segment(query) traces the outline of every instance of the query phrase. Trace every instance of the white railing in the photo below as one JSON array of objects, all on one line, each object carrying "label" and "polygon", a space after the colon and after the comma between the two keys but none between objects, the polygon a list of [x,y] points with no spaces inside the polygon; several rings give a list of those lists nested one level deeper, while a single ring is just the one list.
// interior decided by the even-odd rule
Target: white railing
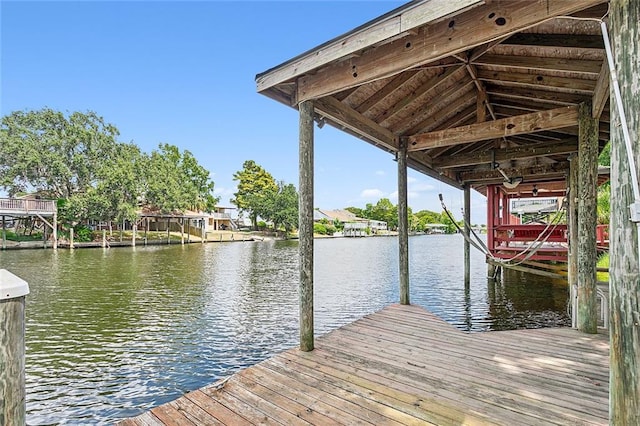
[{"label": "white railing", "polygon": [[0,198],[0,211],[5,212],[16,212],[28,213],[32,212],[45,213],[52,213],[56,212],[56,208],[55,201],[51,200],[26,199]]},{"label": "white railing", "polygon": [[231,215],[226,213],[211,213],[211,217],[214,219],[226,219],[231,220]]}]

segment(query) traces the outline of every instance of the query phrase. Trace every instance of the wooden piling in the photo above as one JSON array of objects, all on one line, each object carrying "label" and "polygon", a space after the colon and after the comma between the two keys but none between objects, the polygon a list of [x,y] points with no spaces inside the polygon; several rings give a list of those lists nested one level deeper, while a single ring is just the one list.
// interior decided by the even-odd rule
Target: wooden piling
[{"label": "wooden piling", "polygon": [[74,228],[70,228],[69,235],[70,243],[69,247],[70,249],[74,249]]},{"label": "wooden piling", "polygon": [[106,248],[107,247],[106,234],[106,230],[103,229],[102,232],[102,248]]},{"label": "wooden piling", "polygon": [[5,216],[2,216],[2,250],[5,250],[6,248],[6,227]]},{"label": "wooden piling", "polygon": [[137,219],[133,221],[132,228],[132,247],[134,247],[136,246],[137,228]]},{"label": "wooden piling", "polygon": [[313,239],[314,165],[313,159],[314,153],[314,132],[313,123],[314,107],[312,101],[305,101],[299,104],[299,229],[299,264],[300,282],[299,286],[300,322],[300,350],[305,351],[312,351],[314,347],[314,322],[313,273],[314,265],[313,261],[314,249]]},{"label": "wooden piling", "polygon": [[592,105],[589,101],[581,103],[579,108],[578,175],[579,198],[578,203],[578,239],[580,243],[578,247],[578,307],[577,324],[578,330],[588,333],[597,333],[597,283],[596,274],[597,252],[595,231],[597,223],[597,213],[596,209],[597,199],[598,145],[598,121],[592,118]]},{"label": "wooden piling", "polygon": [[53,222],[52,220],[53,226],[52,225],[53,234],[52,236],[53,240],[53,250],[57,250],[58,245],[57,228],[57,213],[54,213],[53,216]]},{"label": "wooden piling", "polygon": [[578,248],[579,244],[578,235],[578,220],[577,216],[578,192],[578,158],[576,154],[572,154],[569,158],[570,164],[569,170],[568,185],[568,231],[569,252],[568,253],[568,281],[570,292],[572,327],[577,329],[577,311],[578,307],[577,303],[578,283]]},{"label": "wooden piling", "polygon": [[20,426],[25,424],[25,414],[26,410],[25,395],[25,297],[29,292],[29,288],[26,282],[4,269],[0,269],[0,424],[9,426],[13,425]]},{"label": "wooden piling", "polygon": [[470,209],[471,211],[470,192],[471,188],[470,185],[464,185],[464,232],[466,237],[464,241],[464,282],[467,287],[470,283],[470,245],[469,241],[471,228],[470,227],[471,218]]},{"label": "wooden piling", "polygon": [[399,282],[400,304],[405,305],[410,305],[409,272],[408,231],[408,211],[407,166],[407,144],[406,140],[398,140],[399,148],[397,155],[398,179],[398,229],[399,251]]},{"label": "wooden piling", "polygon": [[640,151],[637,146],[640,135],[640,116],[637,109],[640,104],[640,93],[638,89],[638,76],[640,72],[640,43],[637,38],[640,27],[640,2],[625,0],[610,0],[610,28],[614,59],[622,101],[627,119],[629,134],[636,152],[627,153],[623,137],[619,110],[612,95],[611,102],[611,192],[610,253],[610,353],[610,425],[640,425],[640,312],[640,268],[637,225],[631,221],[629,207],[634,201],[628,155],[634,160],[637,169],[640,165]]}]

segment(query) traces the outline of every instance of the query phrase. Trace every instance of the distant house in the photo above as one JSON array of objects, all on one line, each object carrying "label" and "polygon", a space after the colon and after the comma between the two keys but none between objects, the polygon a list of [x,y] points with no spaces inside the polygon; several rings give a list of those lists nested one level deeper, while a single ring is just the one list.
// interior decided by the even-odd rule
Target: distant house
[{"label": "distant house", "polygon": [[344,237],[359,237],[368,235],[367,230],[368,228],[370,232],[374,233],[387,230],[387,223],[383,221],[372,220],[358,217],[348,210],[332,210],[316,209],[314,212],[314,221],[320,221],[325,219],[331,222],[339,221],[344,226],[343,233]]},{"label": "distant house", "polygon": [[214,212],[210,213],[207,218],[207,222],[206,231],[231,230],[236,230],[237,226],[232,218],[231,213],[235,210],[235,207],[231,207],[215,206]]}]

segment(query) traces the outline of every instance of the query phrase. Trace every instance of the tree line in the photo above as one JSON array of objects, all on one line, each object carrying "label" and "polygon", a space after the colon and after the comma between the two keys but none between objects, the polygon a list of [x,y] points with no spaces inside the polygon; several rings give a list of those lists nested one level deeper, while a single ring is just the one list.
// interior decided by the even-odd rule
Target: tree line
[{"label": "tree line", "polygon": [[[0,129],[0,187],[11,196],[35,192],[42,197],[57,200],[59,221],[70,226],[93,221],[112,222],[135,221],[142,207],[161,214],[183,213],[188,210],[212,212],[219,200],[214,194],[214,184],[207,169],[201,166],[191,152],[166,143],[161,143],[149,153],[145,153],[133,142],[126,143],[118,140],[120,134],[117,128],[92,111],[66,114],[47,108],[39,110],[15,111],[3,117]],[[275,230],[282,229],[288,234],[298,227],[298,193],[294,185],[276,179],[253,160],[247,160],[233,176],[238,188],[231,202],[236,205],[240,212],[248,215],[254,229],[258,228],[258,219],[269,222]],[[367,204],[364,209],[353,207],[346,208],[359,217],[387,222],[389,229],[397,229],[399,208],[384,197],[375,204]],[[413,214],[409,207],[410,230],[423,231],[429,223],[446,224],[448,232],[455,232],[455,226],[446,214],[424,210]]]},{"label": "tree line", "polygon": [[[398,206],[393,204],[388,198],[382,198],[375,204],[370,203],[366,204],[364,209],[356,207],[347,207],[346,209],[357,216],[366,219],[383,221],[387,223],[388,230],[396,230],[398,226]],[[409,230],[413,232],[419,232],[428,231],[428,224],[440,224],[445,225],[445,233],[455,233],[457,230],[456,224],[462,228],[464,225],[464,221],[454,223],[444,211],[440,213],[427,210],[423,210],[413,213],[411,207],[408,207]]]},{"label": "tree line", "polygon": [[120,142],[118,129],[93,112],[64,114],[48,108],[35,111],[16,111],[2,118],[0,130],[0,187],[12,196],[35,192],[44,198],[58,200],[58,213],[60,221],[71,226],[90,220],[103,221],[134,221],[142,205],[162,213],[181,212],[188,210],[212,211],[218,200],[213,194],[214,184],[208,171],[199,164],[191,152],[163,142],[150,153],[143,152],[136,144]]}]

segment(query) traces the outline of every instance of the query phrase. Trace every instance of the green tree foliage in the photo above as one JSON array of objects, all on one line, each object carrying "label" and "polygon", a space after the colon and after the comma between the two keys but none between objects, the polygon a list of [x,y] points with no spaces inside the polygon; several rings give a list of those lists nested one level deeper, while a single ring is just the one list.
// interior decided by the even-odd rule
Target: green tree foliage
[{"label": "green tree foliage", "polygon": [[283,182],[279,182],[277,191],[272,198],[267,199],[267,206],[264,217],[273,223],[274,229],[278,230],[282,225],[287,235],[298,226],[298,194],[294,184],[286,184]]},{"label": "green tree foliage", "polygon": [[209,172],[200,165],[188,150],[181,153],[177,147],[166,144],[160,145],[160,150],[146,156],[135,144],[117,142],[118,129],[93,112],[65,114],[46,108],[38,111],[17,111],[3,117],[0,129],[0,187],[13,196],[23,193],[38,191],[42,196],[58,200],[59,220],[74,225],[85,220],[120,221],[134,219],[142,203],[167,211],[183,211],[188,209],[211,211],[217,201],[213,196],[214,183],[209,180]]},{"label": "green tree foliage", "polygon": [[347,207],[343,210],[346,210],[352,213],[358,217],[362,218],[366,218],[365,215],[365,210],[355,207]]},{"label": "green tree foliage", "polygon": [[375,220],[384,221],[387,223],[388,229],[393,230],[397,229],[398,223],[398,210],[397,206],[392,204],[390,200],[386,198],[381,198],[375,205],[371,204],[367,204],[364,211],[365,218]]},{"label": "green tree foliage", "polygon": [[99,164],[113,151],[119,133],[115,126],[105,123],[103,119],[92,112],[83,113],[75,112],[66,117],[63,113],[48,109],[44,109],[37,111],[17,111],[3,117],[0,132],[0,157],[2,158],[0,168],[0,184],[11,196],[30,191],[38,191],[52,198],[67,198],[76,193],[86,191],[94,182]]},{"label": "green tree foliage", "polygon": [[415,219],[414,222],[414,226],[413,230],[418,231],[426,231],[426,224],[433,224],[440,223],[441,217],[440,213],[435,212],[427,210],[421,210],[413,215]]},{"label": "green tree foliage", "polygon": [[235,198],[230,201],[238,207],[240,212],[247,212],[255,230],[258,216],[265,218],[269,215],[269,209],[272,200],[278,192],[278,186],[272,175],[252,160],[248,160],[243,163],[243,169],[233,174],[233,180],[238,181],[237,192],[233,194]]},{"label": "green tree foliage", "polygon": [[155,207],[164,213],[175,212],[183,212],[187,210],[202,211],[212,211],[218,200],[213,196],[214,184],[209,178],[209,172],[198,164],[196,160],[190,152],[186,150],[182,152],[175,146],[168,144],[160,144],[158,150],[153,150],[146,162],[145,172],[146,180],[144,193],[145,204]]},{"label": "green tree foliage", "polygon": [[[598,222],[602,224],[608,224],[610,216],[610,182],[608,181],[598,187],[597,196],[597,212]],[[599,166],[610,166],[610,143],[609,141],[599,156]]]}]

